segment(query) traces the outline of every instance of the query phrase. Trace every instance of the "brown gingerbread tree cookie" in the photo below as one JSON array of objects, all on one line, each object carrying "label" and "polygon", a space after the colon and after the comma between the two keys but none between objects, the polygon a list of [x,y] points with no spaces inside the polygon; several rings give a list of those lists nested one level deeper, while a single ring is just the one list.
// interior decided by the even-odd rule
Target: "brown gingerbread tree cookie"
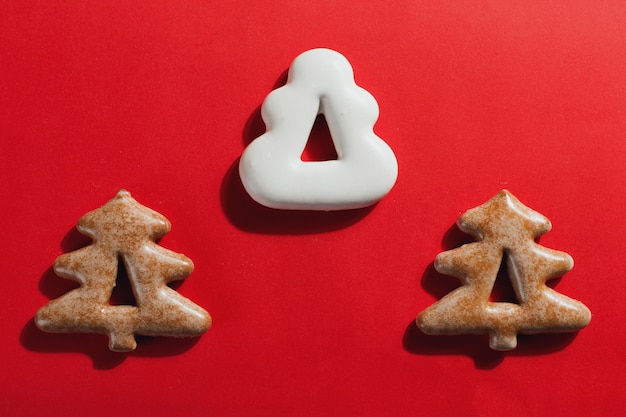
[{"label": "brown gingerbread tree cookie", "polygon": [[[154,241],[169,232],[171,225],[164,216],[139,204],[126,190],[120,190],[115,197],[100,208],[88,213],[79,220],[77,228],[81,233],[93,239],[92,245],[59,256],[54,263],[54,272],[61,277],[79,282],[79,287],[58,298],[51,301],[37,312],[34,323],[41,329],[48,332],[82,332],[107,334],[109,338],[109,348],[114,351],[129,351],[136,348],[135,335],[187,337],[199,336],[211,327],[211,318],[206,311],[167,286],[169,282],[182,279],[190,275],[194,267],[189,258],[161,247]],[[111,305],[109,301],[116,283],[119,259],[124,263],[137,305]]]},{"label": "brown gingerbread tree cookie", "polygon": [[[419,314],[417,318],[417,325],[424,333],[433,335],[478,334],[489,334],[489,346],[495,350],[513,350],[517,345],[517,333],[525,334],[578,331],[590,323],[591,313],[585,305],[546,286],[546,281],[568,272],[573,266],[573,260],[568,254],[543,247],[534,240],[551,229],[551,224],[548,219],[524,205],[508,191],[504,190],[487,202],[464,213],[457,222],[459,229],[475,237],[477,241],[439,254],[435,261],[435,267],[438,272],[458,278],[462,282],[462,286],[454,290]],[[490,297],[502,259],[506,259],[506,269],[516,296],[518,303],[502,302],[491,302]]]}]

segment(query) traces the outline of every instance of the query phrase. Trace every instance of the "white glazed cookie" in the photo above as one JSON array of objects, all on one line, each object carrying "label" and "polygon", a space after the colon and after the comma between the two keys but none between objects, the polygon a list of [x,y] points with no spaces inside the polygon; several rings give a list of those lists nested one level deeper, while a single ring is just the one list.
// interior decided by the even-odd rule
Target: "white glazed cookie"
[{"label": "white glazed cookie", "polygon": [[[121,190],[116,196],[102,207],[83,216],[76,227],[81,233],[93,239],[93,243],[87,247],[59,256],[54,263],[54,270],[59,276],[79,282],[81,286],[50,302],[37,312],[35,322],[40,329],[50,332],[78,332],[103,333],[109,335],[109,349],[116,351],[129,351],[136,348],[135,334],[158,336],[199,336],[211,327],[211,318],[207,312],[166,285],[169,282],[185,278],[193,271],[193,262],[183,255],[167,250],[154,242],[168,232],[171,226],[167,219],[158,213],[137,203],[126,190]],[[123,259],[137,304],[120,306],[109,305],[109,300],[116,282],[118,259]]]},{"label": "white glazed cookie", "polygon": [[[495,350],[510,350],[516,348],[518,332],[524,334],[577,331],[590,323],[591,314],[586,306],[555,291],[545,285],[546,280],[562,275],[573,267],[573,260],[568,254],[543,247],[535,242],[535,238],[549,231],[552,226],[547,218],[525,206],[508,191],[504,190],[484,204],[468,211],[459,218],[457,225],[461,230],[474,236],[478,241],[439,254],[435,261],[435,269],[441,273],[457,277],[464,284],[419,314],[417,324],[422,331],[430,335],[449,334],[488,334],[490,338],[490,347]],[[504,254],[507,260],[507,270],[519,304],[503,302],[490,302],[489,298]]]},{"label": "white glazed cookie", "polygon": [[[252,142],[242,154],[239,166],[240,177],[246,190],[254,200],[265,206],[281,209],[321,210],[339,210],[366,207],[378,201],[388,193],[396,181],[398,170],[396,158],[390,147],[372,131],[378,116],[378,104],[370,93],[356,85],[351,65],[340,53],[327,49],[312,49],[298,56],[291,65],[286,85],[275,90],[267,96],[262,107],[262,116],[267,128],[267,132]],[[325,116],[338,156],[336,160],[302,162],[301,156],[306,146],[313,125],[318,114]]]}]

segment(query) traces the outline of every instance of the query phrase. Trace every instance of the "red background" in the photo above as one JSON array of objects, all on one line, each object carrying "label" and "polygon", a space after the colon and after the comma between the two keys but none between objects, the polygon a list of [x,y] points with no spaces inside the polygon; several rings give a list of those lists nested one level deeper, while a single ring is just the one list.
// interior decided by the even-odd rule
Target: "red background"
[{"label": "red background", "polygon": [[[369,416],[486,416],[619,415],[625,407],[624,302],[626,107],[626,7],[623,1],[294,1],[7,1],[0,5],[0,119],[3,280],[0,408],[4,415],[36,415]],[[284,82],[289,63],[304,50],[324,46],[342,52],[354,66],[357,83],[375,95],[381,109],[375,132],[394,148],[399,164],[399,180],[389,195],[373,208],[337,213],[286,212],[261,208],[244,193],[235,167],[244,146],[265,130],[258,110],[267,93]],[[50,271],[55,257],[89,243],[73,229],[80,216],[110,200],[120,188],[127,188],[139,202],[164,214],[174,225],[160,245],[191,257],[196,269],[177,290],[211,312],[215,326],[199,339],[140,338],[137,350],[127,354],[109,352],[105,336],[49,334],[39,331],[31,320],[38,308],[74,286]],[[436,273],[431,264],[438,253],[468,240],[453,224],[461,213],[487,200],[504,187],[552,221],[554,229],[540,240],[544,246],[570,253],[577,264],[554,288],[587,304],[594,314],[591,324],[577,334],[522,336],[515,352],[490,352],[485,337],[425,337],[412,323],[419,312],[455,287],[456,280]]]}]

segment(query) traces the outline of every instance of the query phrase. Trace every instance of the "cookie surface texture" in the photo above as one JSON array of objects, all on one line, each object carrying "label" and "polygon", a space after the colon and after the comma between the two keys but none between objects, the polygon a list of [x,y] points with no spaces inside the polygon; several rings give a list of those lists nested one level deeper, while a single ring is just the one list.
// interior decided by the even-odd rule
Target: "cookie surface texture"
[{"label": "cookie surface texture", "polygon": [[[171,225],[164,216],[140,204],[125,190],[120,190],[115,197],[100,208],[88,213],[80,219],[76,229],[94,241],[88,246],[60,256],[54,262],[54,271],[58,276],[81,283],[79,287],[48,303],[36,313],[35,322],[40,329],[49,332],[74,332],[101,333],[109,336],[109,348],[114,351],[130,351],[136,348],[135,335],[187,337],[199,336],[211,327],[211,318],[206,311],[167,286],[169,282],[182,279],[190,275],[194,267],[192,261],[184,255],[173,252],[158,245],[155,240],[169,232]],[[124,263],[137,305],[111,305],[109,301],[116,283],[119,261]]]},{"label": "cookie surface texture", "polygon": [[[435,261],[435,268],[440,273],[456,277],[462,282],[462,286],[451,292],[419,314],[416,325],[424,332],[431,335],[488,334],[490,347],[495,350],[511,350],[517,347],[517,333],[527,334],[578,331],[590,323],[591,313],[586,306],[546,286],[545,281],[560,276],[573,268],[573,260],[568,254],[543,247],[535,242],[535,238],[550,231],[551,225],[548,219],[524,205],[508,191],[504,190],[484,204],[468,211],[459,218],[457,225],[463,231],[475,237],[477,241],[439,254]],[[502,260],[506,259],[506,269],[518,302],[491,302],[490,297]]]}]

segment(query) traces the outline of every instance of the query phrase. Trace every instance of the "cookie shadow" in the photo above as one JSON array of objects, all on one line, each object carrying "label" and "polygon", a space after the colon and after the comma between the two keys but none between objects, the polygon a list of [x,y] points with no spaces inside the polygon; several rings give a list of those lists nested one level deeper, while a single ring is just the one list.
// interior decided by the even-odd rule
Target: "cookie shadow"
[{"label": "cookie shadow", "polygon": [[284,235],[294,235],[326,232],[345,228],[359,221],[372,211],[376,205],[358,209],[331,211],[291,210],[282,210],[265,207],[253,200],[245,190],[240,178],[238,169],[239,159],[237,159],[228,170],[223,180],[221,188],[221,201],[222,209],[230,223],[241,230],[254,233]]},{"label": "cookie shadow", "polygon": [[[190,349],[199,341],[199,337],[189,338],[154,337],[136,335],[137,347],[133,352],[114,352],[108,349],[108,337],[102,334],[82,333],[48,333],[39,329],[36,325],[33,317],[27,321],[23,327],[19,337],[20,345],[30,351],[44,353],[77,353],[86,355],[91,358],[94,369],[104,370],[116,368],[129,356],[152,357],[174,356],[184,353]],[[57,298],[70,291],[79,287],[77,282],[61,278],[55,274],[51,265],[42,275],[39,281],[38,288],[43,295],[50,299]],[[82,235],[76,228],[72,228],[64,237],[61,242],[61,247],[64,253],[70,252],[85,246],[92,240]],[[175,281],[171,287],[179,287],[182,281]]]},{"label": "cookie shadow", "polygon": [[[508,356],[521,356],[544,355],[560,351],[569,345],[576,337],[579,332],[561,333],[551,333],[530,335],[518,334],[518,347],[511,351],[504,352],[492,350],[489,346],[489,339],[487,335],[441,335],[433,336],[422,333],[414,320],[407,325],[403,337],[403,348],[409,353],[422,355],[439,356],[443,355],[452,356],[463,355],[473,359],[476,368],[488,370],[497,367]],[[461,286],[460,280],[437,272],[434,266],[434,262],[430,262],[424,272],[421,279],[421,287],[438,300],[455,289]],[[442,243],[442,249],[448,250],[473,241],[472,237],[459,230],[454,224],[445,234]]]},{"label": "cookie shadow", "polygon": [[[242,142],[244,147],[248,146],[252,141],[265,133],[266,127],[262,117],[262,111],[261,113],[262,103],[254,110],[245,123],[242,134]],[[285,69],[279,76],[272,86],[271,92],[272,91],[285,85],[288,78],[288,69]]]}]

